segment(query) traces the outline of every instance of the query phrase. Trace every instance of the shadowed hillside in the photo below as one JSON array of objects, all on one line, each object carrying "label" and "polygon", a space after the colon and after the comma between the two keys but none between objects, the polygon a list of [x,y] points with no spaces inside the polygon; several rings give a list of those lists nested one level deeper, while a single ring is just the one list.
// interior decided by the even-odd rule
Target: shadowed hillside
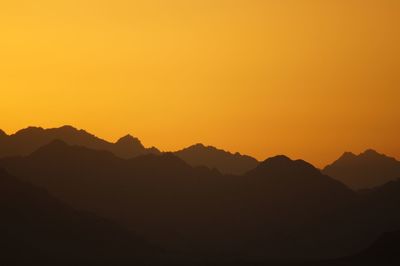
[{"label": "shadowed hillside", "polygon": [[147,155],[125,160],[105,151],[99,151],[77,146],[70,146],[61,141],[54,141],[28,156],[4,159],[0,160],[0,165],[22,178],[47,189],[58,197],[76,208],[88,210],[121,223],[144,236],[148,240],[172,251],[190,254],[194,256],[205,255],[213,257],[306,258],[332,257],[354,253],[367,246],[381,230],[375,224],[358,230],[359,220],[353,217],[355,207],[362,209],[357,215],[361,219],[367,215],[363,204],[358,195],[340,183],[322,174],[314,167],[303,161],[293,161],[283,156],[274,157],[263,162],[253,170],[241,176],[224,175],[204,167],[193,168],[173,154]]},{"label": "shadowed hillside", "polygon": [[142,259],[156,252],[143,240],[120,226],[91,214],[74,210],[53,197],[44,190],[36,188],[29,184],[18,180],[0,168],[0,207],[1,213],[0,242],[1,254],[0,263],[23,262],[48,262],[52,261],[61,262],[89,262],[122,261]]},{"label": "shadowed hillside", "polygon": [[361,253],[358,258],[366,264],[364,265],[374,264],[379,265],[377,264],[386,265],[399,265],[400,261],[400,231],[396,231],[390,232],[384,234],[376,241],[366,250]]},{"label": "shadowed hillside", "polygon": [[332,177],[340,181],[354,189],[364,189],[382,185],[392,180],[400,178],[400,162],[395,159],[382,154],[380,154],[373,150],[368,150],[358,155],[354,155],[353,153],[345,153],[336,161],[323,169],[323,173]]}]

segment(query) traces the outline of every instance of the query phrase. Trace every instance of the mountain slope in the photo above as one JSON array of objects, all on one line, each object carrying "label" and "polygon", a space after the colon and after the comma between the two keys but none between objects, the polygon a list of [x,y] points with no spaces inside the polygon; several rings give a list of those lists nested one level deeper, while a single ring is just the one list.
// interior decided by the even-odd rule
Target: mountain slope
[{"label": "mountain slope", "polygon": [[211,169],[216,169],[225,174],[242,174],[254,168],[258,165],[258,161],[250,156],[242,155],[238,153],[233,154],[229,152],[221,150],[211,146],[205,146],[201,144],[197,144],[187,148],[174,152],[174,154],[189,164],[193,166],[206,166]]},{"label": "mountain slope", "polygon": [[[79,130],[71,126],[64,126],[59,128],[44,129],[39,127],[29,127],[9,136],[0,130],[0,158],[14,156],[26,156],[43,146],[55,140],[61,140],[70,145],[74,145],[81,146],[96,150],[102,150],[111,152],[117,156],[123,158],[131,158],[147,154],[158,154],[162,153],[155,147],[145,148],[138,138],[128,135],[124,136],[114,143],[109,142],[99,138],[83,130]],[[257,166],[258,161],[251,157],[237,153],[233,154],[213,147],[206,147],[200,144],[175,152],[174,154],[192,166],[205,166],[211,169],[216,169],[223,173],[232,174],[242,174],[252,169]]]},{"label": "mountain slope", "polygon": [[1,212],[0,243],[2,254],[0,258],[0,262],[23,260],[30,263],[37,261],[79,262],[100,261],[104,262],[108,260],[115,261],[133,260],[141,258],[145,254],[153,254],[152,248],[140,238],[137,237],[127,230],[112,223],[88,213],[78,212],[51,196],[44,190],[36,188],[29,184],[18,180],[0,168],[0,208]]},{"label": "mountain slope", "polygon": [[241,185],[246,192],[249,201],[255,202],[252,207],[256,213],[256,219],[264,224],[271,224],[274,231],[267,236],[273,244],[267,247],[269,252],[283,256],[287,254],[295,254],[299,257],[315,252],[324,257],[331,257],[341,253],[345,253],[356,248],[357,243],[350,241],[353,227],[352,222],[342,218],[351,212],[352,207],[356,203],[357,195],[341,183],[320,173],[320,171],[305,161],[299,160],[294,161],[285,156],[277,156],[268,159],[261,163],[258,167],[244,175],[244,181]]},{"label": "mountain slope", "polygon": [[359,253],[358,259],[364,262],[364,265],[371,265],[369,264],[378,265],[399,265],[400,261],[400,231],[389,232],[385,233],[377,240],[366,250],[360,254]]},{"label": "mountain slope", "polygon": [[0,157],[27,155],[56,139],[62,140],[69,144],[82,146],[97,150],[106,150],[112,152],[116,155],[123,158],[129,158],[144,154],[153,153],[159,153],[159,151],[155,148],[146,149],[137,138],[135,138],[129,135],[120,139],[115,143],[111,143],[101,139],[83,130],[79,130],[70,126],[62,126],[64,127],[57,128],[45,129],[37,127],[31,127],[23,129],[12,135],[3,137],[0,141]]},{"label": "mountain slope", "polygon": [[146,155],[127,160],[117,157],[109,152],[92,150],[84,147],[72,146],[60,141],[56,141],[25,157],[8,158],[0,160],[0,166],[28,181],[45,188],[64,201],[74,207],[91,211],[125,225],[144,236],[148,240],[165,248],[192,254],[214,256],[253,256],[282,258],[327,257],[344,254],[358,248],[353,242],[345,243],[351,234],[353,227],[343,217],[348,207],[353,204],[355,194],[340,183],[322,174],[312,166],[304,162],[291,160],[285,157],[273,158],[262,163],[255,169],[242,176],[221,174],[205,167],[192,167],[173,154]]},{"label": "mountain slope", "polygon": [[400,162],[395,159],[382,154],[380,154],[373,150],[368,150],[358,155],[355,155],[351,153],[345,153],[336,161],[323,169],[323,173],[332,177],[340,181],[354,189],[364,189],[382,185],[392,180],[400,178]]}]

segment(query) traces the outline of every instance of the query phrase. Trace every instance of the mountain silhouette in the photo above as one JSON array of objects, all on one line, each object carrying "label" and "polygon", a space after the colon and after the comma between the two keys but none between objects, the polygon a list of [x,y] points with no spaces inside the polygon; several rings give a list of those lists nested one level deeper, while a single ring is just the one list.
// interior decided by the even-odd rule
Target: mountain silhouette
[{"label": "mountain silhouette", "polygon": [[[400,215],[398,211],[400,204],[400,181],[396,180],[368,189],[353,191],[338,179],[302,160],[294,160],[282,155],[258,162],[250,157],[230,153],[199,144],[175,153],[160,152],[155,149],[145,149],[137,138],[128,135],[113,143],[106,142],[86,132],[68,126],[56,129],[28,128],[10,136],[0,133],[0,153],[8,156],[0,159],[0,165],[24,184],[32,183],[33,190],[48,191],[54,196],[47,195],[60,203],[56,209],[84,210],[78,216],[104,217],[103,221],[111,227],[118,228],[120,233],[112,233],[109,240],[121,243],[119,257],[128,258],[128,243],[133,243],[134,250],[147,245],[131,232],[135,232],[149,242],[174,254],[182,254],[189,258],[206,258],[210,260],[245,260],[249,258],[280,260],[335,258],[357,254],[371,246],[384,232],[400,231]],[[342,162],[357,161],[362,158],[378,169],[388,165],[375,163],[377,158],[385,162],[389,158],[370,150],[360,155],[345,153],[335,164],[349,166]],[[106,253],[93,243],[93,253],[100,252],[111,258],[118,252],[111,248]],[[61,216],[56,210],[48,209],[49,218]],[[29,213],[48,213],[39,206]],[[55,223],[54,228],[65,228],[66,225]],[[17,209],[30,211],[30,206],[25,206]],[[14,239],[15,247],[19,245],[19,236]],[[129,236],[128,240],[119,240],[122,235]],[[84,256],[76,250],[76,257]],[[34,226],[27,229],[37,232]],[[6,191],[14,190],[4,185]],[[97,233],[90,231],[88,237]],[[23,248],[30,251],[31,245]],[[24,194],[19,191],[13,196]],[[36,254],[36,250],[27,253]],[[112,230],[108,227],[101,230]]]},{"label": "mountain silhouette", "polygon": [[58,200],[42,189],[37,188],[10,175],[4,170],[0,168],[0,208],[1,212],[0,243],[1,250],[0,263],[20,262],[24,261],[33,265],[35,261],[39,263],[55,261],[64,263],[118,261],[132,261],[156,254],[156,250],[146,243],[142,238],[138,237],[128,230],[114,223],[98,217],[92,214],[75,210]]},{"label": "mountain silhouette", "polygon": [[111,143],[97,137],[83,130],[79,130],[71,126],[64,126],[59,128],[44,129],[39,127],[30,127],[21,130],[10,136],[1,137],[1,132],[0,135],[0,157],[16,156],[21,155],[27,155],[56,139],[62,140],[69,144],[82,146],[97,150],[105,150],[113,152],[116,155],[123,158],[129,158],[144,154],[153,153],[160,153],[155,147],[148,149],[144,147],[138,139],[128,135],[115,143]]},{"label": "mountain silhouette", "polygon": [[332,177],[340,181],[354,189],[366,189],[382,185],[392,180],[400,178],[400,162],[395,159],[382,154],[380,154],[373,150],[366,150],[366,151],[358,155],[351,153],[345,153],[336,161],[330,165],[326,166],[323,170],[323,173]]},{"label": "mountain silhouette", "polygon": [[[343,184],[323,174],[311,164],[301,160],[292,160],[285,156],[276,156],[266,160],[253,170],[244,175],[244,180],[241,186],[245,189],[248,196],[255,203],[252,207],[258,212],[257,219],[265,225],[273,224],[274,231],[267,237],[274,243],[267,249],[274,254],[279,254],[284,257],[284,254],[294,254],[298,257],[315,252],[324,257],[332,257],[346,253],[346,249],[358,250],[358,242],[351,239],[355,232],[352,219],[348,220],[343,219],[344,216],[351,216],[352,209],[357,201],[357,195]],[[297,247],[290,246],[295,242]]]},{"label": "mountain silhouette", "polygon": [[368,234],[363,239],[373,240],[374,235],[355,230],[357,225],[352,217],[353,208],[358,202],[358,195],[339,182],[320,173],[318,169],[303,161],[293,161],[283,156],[271,158],[261,163],[254,169],[243,175],[225,175],[205,167],[193,167],[171,153],[157,155],[151,154],[125,159],[116,156],[110,152],[69,145],[62,141],[54,141],[27,156],[1,159],[0,165],[15,175],[47,190],[74,208],[89,211],[120,223],[141,235],[150,242],[169,250],[197,256],[222,257],[308,258],[333,257],[352,253],[362,249],[367,245],[358,241],[357,234]]},{"label": "mountain silhouette", "polygon": [[256,167],[259,162],[255,159],[251,157],[246,155],[242,155],[238,153],[233,154],[229,152],[210,146],[205,146],[202,144],[197,144],[187,148],[174,152],[174,154],[189,164],[193,166],[206,166],[211,169],[218,169],[221,173],[228,174],[243,174],[248,171]]},{"label": "mountain silhouette", "polygon": [[[71,145],[76,145],[98,150],[110,151],[117,156],[123,158],[131,158],[146,154],[158,154],[162,153],[155,147],[145,148],[138,138],[128,135],[121,138],[115,143],[111,143],[95,136],[83,130],[79,130],[71,126],[64,126],[59,128],[44,129],[40,127],[29,127],[9,136],[0,130],[0,158],[12,156],[24,156],[31,153],[54,140],[61,140]],[[173,153],[192,166],[205,166],[211,169],[218,169],[221,173],[232,174],[242,174],[252,169],[258,164],[257,160],[249,156],[237,153],[233,154],[210,146],[206,147],[201,144],[197,144]]]}]

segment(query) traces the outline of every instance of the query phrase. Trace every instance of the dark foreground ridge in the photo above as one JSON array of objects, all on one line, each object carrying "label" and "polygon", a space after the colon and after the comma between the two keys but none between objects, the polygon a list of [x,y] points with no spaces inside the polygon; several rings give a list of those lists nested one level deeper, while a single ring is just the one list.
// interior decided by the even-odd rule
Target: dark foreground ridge
[{"label": "dark foreground ridge", "polygon": [[0,168],[0,199],[1,221],[0,234],[1,262],[28,263],[51,261],[57,262],[76,261],[98,262],[109,261],[123,261],[143,259],[156,253],[156,249],[152,247],[141,238],[130,231],[112,222],[90,213],[74,210],[52,196],[43,189],[39,189],[10,175],[4,170]]}]

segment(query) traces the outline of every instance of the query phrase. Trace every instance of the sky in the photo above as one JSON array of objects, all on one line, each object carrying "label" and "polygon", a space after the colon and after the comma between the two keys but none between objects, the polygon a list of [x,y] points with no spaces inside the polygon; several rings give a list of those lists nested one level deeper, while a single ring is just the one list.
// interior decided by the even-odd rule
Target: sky
[{"label": "sky", "polygon": [[0,128],[9,134],[28,126],[56,127],[67,124],[84,129],[112,142],[128,133],[139,137],[146,146],[155,146],[163,150],[176,150],[198,142],[251,155],[261,160],[277,154],[285,154],[293,158],[302,158],[320,167],[334,160],[345,151],[361,152],[369,147],[400,159],[400,0],[189,0],[12,0],[0,0]]}]

